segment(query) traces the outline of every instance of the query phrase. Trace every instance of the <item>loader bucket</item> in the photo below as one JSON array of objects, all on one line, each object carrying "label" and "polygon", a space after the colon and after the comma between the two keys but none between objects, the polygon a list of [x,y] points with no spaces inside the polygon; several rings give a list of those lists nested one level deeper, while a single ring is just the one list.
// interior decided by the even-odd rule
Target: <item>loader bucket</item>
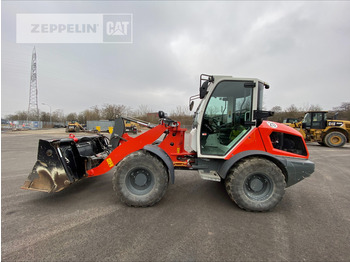
[{"label": "loader bucket", "polygon": [[108,144],[105,137],[100,135],[87,137],[62,139],[58,140],[39,140],[38,153],[37,160],[32,170],[24,184],[21,188],[24,189],[40,191],[52,193],[61,191],[73,183],[87,176],[86,171],[99,165],[109,153]]}]

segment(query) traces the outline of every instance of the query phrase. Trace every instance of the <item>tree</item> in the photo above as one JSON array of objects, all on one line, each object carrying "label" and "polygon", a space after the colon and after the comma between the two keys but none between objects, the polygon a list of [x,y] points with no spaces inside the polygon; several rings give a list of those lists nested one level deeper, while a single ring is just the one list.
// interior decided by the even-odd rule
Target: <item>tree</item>
[{"label": "tree", "polygon": [[276,113],[281,113],[282,111],[282,107],[280,106],[275,106],[273,107],[272,107],[271,111],[275,112]]},{"label": "tree", "polygon": [[98,107],[98,106],[94,105],[96,106],[94,106],[89,109],[84,111],[85,120],[88,121],[96,120],[100,120],[101,118],[101,111]]},{"label": "tree", "polygon": [[77,120],[78,119],[78,115],[75,113],[70,113],[66,116],[66,120],[69,121]]},{"label": "tree", "polygon": [[134,116],[138,118],[143,118],[148,116],[146,115],[152,112],[152,109],[147,105],[142,104],[140,105],[139,105],[137,110],[134,112]]},{"label": "tree", "polygon": [[78,114],[77,121],[81,124],[86,124],[86,120],[87,122],[86,117],[84,113],[85,112],[81,112]]},{"label": "tree", "polygon": [[334,107],[333,110],[336,111],[350,111],[350,102],[344,102],[338,107]]},{"label": "tree", "polygon": [[350,120],[350,102],[343,102],[340,106],[336,107],[333,108],[334,113],[338,113],[338,114],[337,118],[339,119],[346,120]]},{"label": "tree", "polygon": [[53,112],[52,113],[52,122],[65,122],[65,118],[63,112],[63,110],[59,109],[58,109]]},{"label": "tree", "polygon": [[13,121],[26,120],[27,120],[28,116],[28,112],[26,111],[17,111],[15,114],[7,116],[8,119]]},{"label": "tree", "polygon": [[322,107],[318,105],[310,105],[308,109],[308,110],[305,111],[322,111]]},{"label": "tree", "polygon": [[126,106],[122,105],[119,105],[105,104],[102,109],[101,115],[103,119],[112,120],[113,120],[117,117],[115,116],[123,116],[126,111]]},{"label": "tree", "polygon": [[45,112],[41,112],[40,115],[40,121],[47,122],[51,121],[50,120],[50,113]]},{"label": "tree", "polygon": [[177,121],[181,122],[182,125],[191,125],[193,120],[193,116],[191,116],[191,112],[189,110],[186,106],[177,106],[176,110],[172,111],[171,115],[170,113],[170,118],[171,118]]}]

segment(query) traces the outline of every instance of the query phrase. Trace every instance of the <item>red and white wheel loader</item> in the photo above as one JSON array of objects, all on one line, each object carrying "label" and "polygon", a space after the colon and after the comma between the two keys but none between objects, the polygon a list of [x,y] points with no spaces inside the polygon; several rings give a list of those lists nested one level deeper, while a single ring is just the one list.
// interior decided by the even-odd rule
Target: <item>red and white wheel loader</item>
[{"label": "red and white wheel loader", "polygon": [[150,126],[150,130],[134,138],[125,133],[124,122],[122,116],[116,119],[113,133],[109,139],[103,135],[88,136],[77,138],[72,135],[68,138],[56,140],[39,140],[38,159],[22,188],[50,192],[58,192],[84,178],[103,175],[115,167],[112,183],[117,196],[126,205],[138,207],[152,206],[161,200],[166,192],[169,183],[175,183],[175,169],[197,170],[201,178],[218,182],[223,181],[227,192],[232,200],[241,208],[250,211],[267,211],[273,209],[282,199],[286,188],[311,175],[314,171],[314,163],[309,160],[309,153],[302,135],[297,131],[286,125],[263,120],[274,113],[262,110],[264,90],[269,88],[268,84],[256,78],[235,78],[228,76],[201,75],[199,94],[190,98],[190,106],[192,110],[194,99],[201,99],[200,104],[195,112],[193,126],[190,135],[190,151],[185,150],[185,130],[177,121],[167,118],[163,112],[159,113],[159,125]]}]

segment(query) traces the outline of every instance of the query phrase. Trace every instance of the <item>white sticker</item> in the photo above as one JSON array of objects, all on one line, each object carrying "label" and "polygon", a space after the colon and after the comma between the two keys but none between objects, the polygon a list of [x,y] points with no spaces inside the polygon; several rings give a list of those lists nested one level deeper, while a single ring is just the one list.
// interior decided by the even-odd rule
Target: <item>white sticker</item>
[{"label": "white sticker", "polygon": [[267,123],[270,127],[275,128],[279,127],[277,125],[277,124],[269,121]]}]

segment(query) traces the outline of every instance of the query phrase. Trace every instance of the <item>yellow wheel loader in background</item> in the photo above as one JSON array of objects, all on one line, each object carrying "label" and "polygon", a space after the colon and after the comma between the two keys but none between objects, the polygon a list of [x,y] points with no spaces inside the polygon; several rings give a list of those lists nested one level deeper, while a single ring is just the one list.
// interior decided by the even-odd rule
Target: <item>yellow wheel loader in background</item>
[{"label": "yellow wheel loader in background", "polygon": [[138,134],[136,133],[141,132],[141,128],[140,125],[132,121],[128,120],[124,120],[125,131],[127,132],[131,132],[135,134]]},{"label": "yellow wheel loader in background", "polygon": [[78,132],[83,131],[85,130],[83,126],[79,123],[78,122],[73,120],[74,121],[69,122],[66,129],[66,132]]},{"label": "yellow wheel loader in background", "polygon": [[345,145],[349,141],[350,135],[350,121],[342,120],[327,120],[327,111],[311,111],[305,113],[304,119],[300,122],[294,123],[285,123],[285,124],[294,128],[300,132],[303,136],[306,141],[317,142],[322,145],[325,145],[329,147],[341,147]]}]

